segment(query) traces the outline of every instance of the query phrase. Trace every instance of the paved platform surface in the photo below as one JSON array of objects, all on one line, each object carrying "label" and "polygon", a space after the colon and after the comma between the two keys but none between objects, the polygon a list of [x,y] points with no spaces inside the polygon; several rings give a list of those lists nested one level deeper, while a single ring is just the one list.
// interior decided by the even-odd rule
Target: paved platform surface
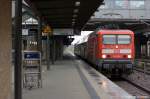
[{"label": "paved platform surface", "polygon": [[134,99],[136,98],[132,96],[112,82],[100,73],[98,72],[90,66],[82,61],[77,59],[73,59],[75,58],[73,53],[69,52],[65,52],[64,56],[65,56],[63,60],[62,61],[58,61],[54,64],[56,65],[51,65],[51,70],[49,71],[46,70],[46,68],[43,68],[43,88],[28,90],[23,90],[23,99]]},{"label": "paved platform surface", "polygon": [[43,88],[28,90],[23,90],[23,99],[91,99],[91,97],[86,89],[86,88],[82,80],[81,79],[79,74],[75,63],[70,59],[66,56],[65,58],[64,56],[64,60],[55,62],[55,65],[51,65],[51,70],[49,71],[42,69],[44,70],[43,75]]}]

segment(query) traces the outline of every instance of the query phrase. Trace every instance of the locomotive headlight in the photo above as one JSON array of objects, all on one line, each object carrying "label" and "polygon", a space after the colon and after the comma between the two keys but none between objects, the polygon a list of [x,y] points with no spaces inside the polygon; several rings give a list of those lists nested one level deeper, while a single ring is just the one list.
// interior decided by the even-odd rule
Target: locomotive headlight
[{"label": "locomotive headlight", "polygon": [[131,58],[131,55],[128,55],[128,58]]},{"label": "locomotive headlight", "polygon": [[102,58],[106,58],[106,55],[102,55]]}]

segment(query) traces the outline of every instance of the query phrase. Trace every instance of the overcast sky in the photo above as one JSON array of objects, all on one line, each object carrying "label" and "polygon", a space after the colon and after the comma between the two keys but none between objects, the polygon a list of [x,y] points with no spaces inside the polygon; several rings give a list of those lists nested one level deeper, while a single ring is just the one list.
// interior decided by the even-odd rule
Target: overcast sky
[{"label": "overcast sky", "polygon": [[81,35],[79,36],[74,36],[75,39],[74,40],[72,43],[73,45],[79,41],[80,40],[82,40],[80,39],[87,35],[93,32],[94,31],[81,31]]}]

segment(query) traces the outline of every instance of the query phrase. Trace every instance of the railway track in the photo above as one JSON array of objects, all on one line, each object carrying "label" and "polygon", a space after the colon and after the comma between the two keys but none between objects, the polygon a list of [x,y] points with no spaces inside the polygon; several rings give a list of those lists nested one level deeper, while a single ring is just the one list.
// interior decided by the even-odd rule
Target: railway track
[{"label": "railway track", "polygon": [[[139,69],[134,68],[134,72],[131,77],[129,76],[130,77],[123,76],[125,77],[118,79],[118,77],[116,81],[116,78],[114,82],[113,79],[111,79],[112,81],[125,90],[129,93],[136,97],[136,99],[150,99],[150,89],[149,85],[150,87],[150,81],[149,81],[150,79],[150,72],[146,71],[148,72],[143,71],[145,70]],[[149,82],[148,84],[145,82]]]},{"label": "railway track", "polygon": [[[145,88],[141,86],[145,84],[144,83],[146,81],[143,81],[143,83],[144,84],[137,85],[139,84],[135,83],[137,81],[133,81],[130,79],[128,79],[124,77],[122,78],[120,79],[122,80],[115,81],[117,80],[113,81],[114,80],[110,79],[114,82],[129,93],[133,95],[134,96],[136,96],[136,99],[150,99],[150,88],[147,87]],[[150,72],[149,74],[149,72],[145,72],[145,73],[144,75],[144,72],[143,70],[139,69],[134,69],[136,72],[135,76],[136,75],[142,75],[139,73],[142,73],[143,74],[140,78],[144,78],[146,76],[144,76],[146,73],[147,77],[148,75],[149,77],[147,80],[150,80]],[[145,85],[146,86],[150,86],[150,81],[149,81],[149,85]],[[138,76],[137,77],[139,80]],[[134,79],[133,77],[132,79]],[[134,76],[134,73],[133,74]]]},{"label": "railway track", "polygon": [[[143,76],[144,75],[144,71],[142,69],[134,68],[134,72],[131,77],[131,78],[130,80],[130,76],[129,79],[124,78],[121,80],[115,81],[117,80],[113,81],[111,78],[112,81],[125,90],[129,93],[136,97],[136,99],[150,99],[150,85],[150,81],[149,82],[149,85],[146,85],[145,83],[145,85],[147,88],[145,88],[139,85],[134,82],[136,82],[136,80],[133,82],[132,81],[131,79],[135,79],[139,79],[138,75],[143,75],[141,76],[140,79],[145,77]],[[148,81],[149,79],[150,80],[150,73],[149,72],[145,72],[145,74],[149,76]],[[141,80],[137,81],[138,84],[138,82],[144,83],[142,82],[146,82],[142,80],[140,81]],[[91,75],[97,77],[97,75],[91,73]],[[96,68],[95,69],[98,71]],[[143,85],[144,85],[144,84],[140,84]],[[148,86],[149,86],[149,88],[147,87]],[[91,63],[90,65],[92,65]],[[135,76],[136,74],[136,78]]]},{"label": "railway track", "polygon": [[141,99],[142,96],[142,99],[150,99],[150,86],[149,88],[150,84],[150,73],[148,71],[146,72],[143,70],[138,68],[134,68],[134,70],[133,74],[132,74],[128,76],[124,76],[120,79],[122,80],[114,81],[114,82],[125,90],[129,93],[137,97],[137,99]]},{"label": "railway track", "polygon": [[148,75],[150,75],[150,72],[146,71],[143,70],[138,68],[134,68],[134,70],[140,72],[144,73]]},{"label": "railway track", "polygon": [[112,81],[115,83],[119,86],[125,90],[129,93],[136,97],[136,99],[150,99],[150,92],[143,88],[130,81],[123,78],[122,80]]},{"label": "railway track", "polygon": [[[123,76],[121,81],[115,81],[115,83],[124,89],[131,94],[137,96],[135,97],[140,97],[140,96],[144,97],[141,99],[150,99],[150,86],[149,88],[150,84],[150,73],[148,71],[146,72],[143,70],[138,68],[134,68],[134,70],[133,74],[132,74],[128,76]],[[140,99],[142,98],[138,98],[136,99]]]},{"label": "railway track", "polygon": [[144,91],[145,92],[150,95],[150,90],[148,90],[142,87],[131,81],[127,79],[124,79],[125,81],[131,84],[139,89]]}]

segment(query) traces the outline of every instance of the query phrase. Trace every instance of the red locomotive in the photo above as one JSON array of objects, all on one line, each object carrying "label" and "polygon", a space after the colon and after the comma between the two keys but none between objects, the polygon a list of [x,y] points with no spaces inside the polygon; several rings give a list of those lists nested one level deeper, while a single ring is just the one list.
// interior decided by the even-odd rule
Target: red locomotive
[{"label": "red locomotive", "polygon": [[87,41],[83,43],[75,45],[75,54],[79,56],[80,56],[96,66],[98,69],[107,74],[110,75],[116,74],[119,75],[127,73],[131,73],[133,68],[134,54],[135,53],[134,48],[134,34],[132,31],[128,30],[99,30],[90,34]]}]

